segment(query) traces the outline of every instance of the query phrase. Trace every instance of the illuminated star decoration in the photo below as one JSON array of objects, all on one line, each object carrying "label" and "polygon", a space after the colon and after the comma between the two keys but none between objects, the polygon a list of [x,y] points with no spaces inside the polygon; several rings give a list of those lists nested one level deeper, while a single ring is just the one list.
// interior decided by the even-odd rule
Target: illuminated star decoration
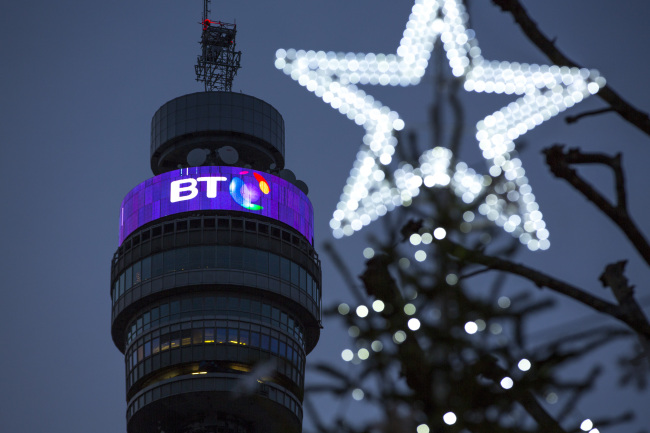
[{"label": "illuminated star decoration", "polygon": [[419,159],[419,168],[404,163],[393,173],[394,185],[388,181],[382,168],[391,163],[397,141],[393,132],[403,129],[405,124],[398,114],[359,88],[357,84],[404,86],[417,85],[423,76],[436,40],[440,36],[454,77],[463,77],[465,90],[478,92],[516,94],[518,99],[478,122],[476,138],[492,177],[504,176],[505,180],[479,207],[479,212],[516,237],[531,250],[546,249],[550,246],[549,235],[520,160],[511,154],[515,149],[514,140],[540,124],[598,91],[606,84],[596,70],[484,60],[473,30],[467,28],[467,14],[461,0],[416,0],[396,54],[344,53],[279,49],[276,54],[275,66],[334,108],[365,129],[363,141],[330,224],[336,238],[351,234],[398,206],[410,204],[413,197],[418,195],[421,187],[448,186],[466,203],[474,203],[489,182],[461,162],[451,168],[451,150],[439,147],[426,151]]}]

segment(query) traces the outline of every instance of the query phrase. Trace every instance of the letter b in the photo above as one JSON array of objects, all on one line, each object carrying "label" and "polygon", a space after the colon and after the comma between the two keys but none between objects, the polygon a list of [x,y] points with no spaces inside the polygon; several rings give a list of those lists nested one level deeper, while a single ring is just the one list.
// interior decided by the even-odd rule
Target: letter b
[{"label": "letter b", "polygon": [[[195,179],[190,178],[173,181],[171,182],[170,191],[170,202],[174,203],[179,201],[190,200],[198,195],[198,189],[196,188],[197,182]],[[189,192],[189,194],[183,195],[181,197],[181,193],[186,193]],[[187,186],[180,186],[184,184],[190,184]]]}]

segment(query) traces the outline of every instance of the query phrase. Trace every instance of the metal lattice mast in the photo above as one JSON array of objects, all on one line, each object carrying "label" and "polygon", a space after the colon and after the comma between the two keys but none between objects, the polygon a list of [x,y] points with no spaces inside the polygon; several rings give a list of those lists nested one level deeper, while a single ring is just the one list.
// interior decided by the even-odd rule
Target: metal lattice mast
[{"label": "metal lattice mast", "polygon": [[231,91],[234,78],[240,67],[241,51],[235,51],[236,24],[225,23],[218,21],[213,21],[208,18],[210,12],[209,7],[210,0],[204,0],[204,5],[202,18],[201,53],[198,57],[195,68],[196,80],[204,82],[206,91],[218,90],[223,91]]}]

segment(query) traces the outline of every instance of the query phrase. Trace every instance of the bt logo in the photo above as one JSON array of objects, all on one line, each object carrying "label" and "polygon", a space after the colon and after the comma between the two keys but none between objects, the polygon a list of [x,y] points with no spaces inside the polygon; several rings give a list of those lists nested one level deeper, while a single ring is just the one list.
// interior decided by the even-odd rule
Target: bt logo
[{"label": "bt logo", "polygon": [[[252,172],[253,176],[258,181],[258,186],[252,186],[247,183],[240,177],[233,177],[229,186],[229,192],[234,201],[244,208],[250,210],[260,210],[264,208],[261,205],[253,203],[261,197],[261,193],[266,194],[270,194],[270,188],[268,183],[264,177],[258,173]],[[198,195],[198,190],[197,186],[198,182],[206,182],[206,196],[209,198],[216,198],[217,194],[217,183],[221,181],[226,181],[228,178],[221,176],[215,177],[200,177],[196,179],[190,178],[172,181],[170,185],[170,200],[172,203],[192,199]],[[241,170],[240,175],[245,175],[250,172]]]}]

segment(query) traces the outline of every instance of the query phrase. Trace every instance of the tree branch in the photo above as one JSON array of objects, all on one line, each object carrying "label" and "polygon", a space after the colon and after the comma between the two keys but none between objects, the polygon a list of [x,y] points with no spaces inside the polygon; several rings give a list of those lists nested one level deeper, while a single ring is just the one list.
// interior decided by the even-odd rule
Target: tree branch
[{"label": "tree branch", "polygon": [[[544,35],[522,6],[519,0],[492,0],[494,4],[500,7],[502,10],[511,14],[516,22],[528,38],[534,44],[555,64],[563,66],[576,67],[580,68],[581,66],[567,57],[556,47],[554,42]],[[598,92],[598,96],[609,104],[611,108],[627,121],[650,136],[650,118],[648,114],[639,110],[626,101],[620,96],[608,85]]]},{"label": "tree branch", "polygon": [[567,116],[565,119],[566,123],[570,124],[575,123],[582,118],[587,117],[594,116],[596,115],[614,111],[614,109],[610,107],[606,108],[588,111],[572,116]]},{"label": "tree branch", "polygon": [[[650,265],[650,245],[627,211],[627,203],[624,179],[620,161],[620,154],[614,157],[610,157],[600,154],[584,154],[576,149],[571,149],[565,155],[562,145],[555,145],[542,151],[546,156],[546,161],[554,175],[567,181],[593,203],[615,223],[624,233],[648,265]],[[608,200],[593,187],[578,175],[576,171],[568,166],[572,163],[599,163],[607,165],[614,171],[617,200],[616,206],[612,205]]]},{"label": "tree branch", "polygon": [[619,306],[596,297],[579,288],[526,266],[495,257],[489,256],[475,250],[469,250],[459,244],[446,239],[440,240],[434,240],[437,245],[450,255],[464,261],[483,265],[495,270],[499,270],[523,277],[534,283],[539,288],[545,287],[569,297],[595,310],[615,318],[626,324],[634,331],[641,334],[646,338],[650,338],[650,323],[638,321]]},{"label": "tree branch", "polygon": [[[508,392],[515,393],[517,402],[526,410],[537,423],[541,430],[548,433],[566,433],[558,421],[549,414],[537,400],[533,393],[530,390],[516,382]],[[492,380],[497,384],[506,376],[510,376],[509,372],[499,366],[496,362],[492,362],[491,369],[482,371],[482,374]]]},{"label": "tree branch", "polygon": [[[609,264],[599,278],[603,285],[610,288],[614,294],[619,304],[626,314],[633,318],[639,323],[648,323],[648,320],[643,311],[634,297],[634,286],[629,285],[627,277],[625,277],[624,272],[627,261],[623,260],[613,264]],[[650,338],[646,338],[640,337],[640,343],[647,357],[650,359]]]}]

